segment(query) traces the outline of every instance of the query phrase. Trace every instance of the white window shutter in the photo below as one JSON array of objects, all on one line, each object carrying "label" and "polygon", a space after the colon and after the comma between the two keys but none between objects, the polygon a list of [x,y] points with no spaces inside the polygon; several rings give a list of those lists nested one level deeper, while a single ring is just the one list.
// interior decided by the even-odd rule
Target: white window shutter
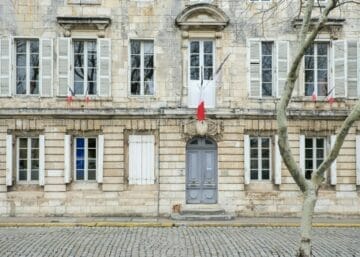
[{"label": "white window shutter", "polygon": [[249,96],[252,97],[260,97],[261,95],[261,67],[260,63],[261,55],[261,41],[250,40],[248,43],[249,44],[248,48],[249,56]]},{"label": "white window shutter", "polygon": [[0,38],[0,96],[10,96],[11,94],[11,46],[11,42],[10,38]]},{"label": "white window shutter", "polygon": [[[331,165],[330,168],[330,184],[332,185],[336,185],[337,181],[337,177],[336,162],[336,158]],[[330,138],[330,144],[331,148],[329,149],[329,153],[330,152],[334,145],[336,140],[336,135],[331,135]]]},{"label": "white window shutter", "polygon": [[98,39],[98,94],[101,96],[110,96],[111,94],[111,39],[106,38],[100,38],[102,39]]},{"label": "white window shutter", "polygon": [[13,181],[13,135],[6,135],[6,184],[7,186],[11,186]]},{"label": "white window shutter", "polygon": [[346,95],[347,88],[346,79],[346,46],[345,41],[339,40],[338,41],[334,41],[332,42],[333,54],[333,81],[334,93],[335,97],[345,97]]},{"label": "white window shutter", "polygon": [[44,135],[40,135],[39,138],[39,184],[40,186],[44,186],[45,184],[45,137]]},{"label": "white window shutter", "polygon": [[153,135],[143,135],[142,138],[142,155],[141,153],[142,159],[141,161],[142,165],[142,172],[141,177],[142,183],[140,184],[154,184],[155,177],[154,174],[155,153],[154,150],[155,140]]},{"label": "white window shutter", "polygon": [[356,41],[347,41],[347,96],[350,97],[357,97],[359,96],[358,89],[359,80],[358,75],[358,60],[359,56],[358,47],[358,42]]},{"label": "white window shutter", "polygon": [[356,150],[355,148],[356,152],[356,185],[360,185],[360,135],[356,135]]},{"label": "white window shutter", "polygon": [[286,83],[288,70],[289,60],[289,42],[287,41],[277,41],[276,44],[276,61],[277,59],[276,68],[276,95],[277,97],[281,97],[281,95],[284,89]]},{"label": "white window shutter", "polygon": [[97,182],[99,183],[103,183],[103,169],[104,151],[104,135],[98,135],[98,143],[97,147],[98,151],[97,160],[97,175],[96,173],[97,178]]},{"label": "white window shutter", "polygon": [[299,140],[299,166],[302,173],[305,177],[305,135],[300,135]]},{"label": "white window shutter", "polygon": [[244,184],[250,184],[250,140],[249,135],[244,135]]},{"label": "white window shutter", "polygon": [[61,96],[67,96],[69,91],[69,87],[71,87],[71,77],[70,73],[71,65],[71,39],[69,38],[58,38],[58,61],[57,65],[58,71],[58,95]]},{"label": "white window shutter", "polygon": [[40,41],[40,81],[41,95],[44,96],[52,96],[53,74],[53,40],[51,39],[41,38]]},{"label": "white window shutter", "polygon": [[129,138],[129,184],[140,184],[141,182],[141,172],[142,162],[141,164],[142,158],[142,149],[141,144],[142,140],[142,136],[136,135],[130,135]]},{"label": "white window shutter", "polygon": [[71,135],[65,135],[64,138],[64,183],[70,183],[71,181]]},{"label": "white window shutter", "polygon": [[274,182],[276,185],[280,185],[281,183],[281,168],[282,160],[278,144],[278,135],[275,135],[275,164],[274,162],[275,176]]}]

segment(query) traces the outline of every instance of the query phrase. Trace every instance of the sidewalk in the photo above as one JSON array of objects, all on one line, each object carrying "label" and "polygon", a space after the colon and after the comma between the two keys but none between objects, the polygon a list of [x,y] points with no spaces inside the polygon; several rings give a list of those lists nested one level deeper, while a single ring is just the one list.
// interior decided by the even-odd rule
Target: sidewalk
[{"label": "sidewalk", "polygon": [[[89,227],[176,227],[180,226],[201,227],[229,226],[230,227],[298,227],[300,223],[300,218],[277,218],[249,217],[239,217],[233,220],[227,221],[177,221],[165,218],[152,218],[130,217],[0,217],[0,227],[74,227],[78,226]],[[356,227],[360,228],[360,218],[314,218],[313,227]]]}]

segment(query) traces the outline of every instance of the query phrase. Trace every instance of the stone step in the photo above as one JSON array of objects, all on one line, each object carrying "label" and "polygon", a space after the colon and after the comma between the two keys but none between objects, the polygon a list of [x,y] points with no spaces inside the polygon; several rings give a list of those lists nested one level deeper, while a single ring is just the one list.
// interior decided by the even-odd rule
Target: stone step
[{"label": "stone step", "polygon": [[225,221],[234,219],[234,216],[229,214],[221,214],[203,215],[185,214],[174,213],[170,215],[173,220],[186,221]]}]

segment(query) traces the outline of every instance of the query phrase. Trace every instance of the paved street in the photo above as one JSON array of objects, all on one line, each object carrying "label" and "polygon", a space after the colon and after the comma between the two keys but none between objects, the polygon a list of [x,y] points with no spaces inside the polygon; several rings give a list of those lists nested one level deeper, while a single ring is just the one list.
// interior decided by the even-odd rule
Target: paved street
[{"label": "paved street", "polygon": [[[126,228],[119,228],[59,227],[42,228],[40,227],[0,228],[0,257],[58,257],[62,256],[71,257],[98,257],[107,256],[116,257],[120,256],[143,257],[166,257],[225,256],[233,257],[238,256],[254,257],[273,256],[294,256],[296,246],[299,239],[299,229],[291,227],[273,228],[261,227],[257,228],[253,227],[238,228],[234,227],[189,227],[184,226],[171,228],[146,228],[142,227]],[[314,257],[347,257],[360,256],[360,228],[315,228],[315,236]]]}]

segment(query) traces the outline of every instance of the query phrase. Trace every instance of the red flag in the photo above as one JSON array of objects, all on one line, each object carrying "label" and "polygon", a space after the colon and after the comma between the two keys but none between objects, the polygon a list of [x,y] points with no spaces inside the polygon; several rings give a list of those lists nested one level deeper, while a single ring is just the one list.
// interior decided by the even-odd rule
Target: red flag
[{"label": "red flag", "polygon": [[317,95],[315,91],[314,91],[311,97],[312,101],[316,102],[317,100]]},{"label": "red flag", "polygon": [[335,102],[335,98],[331,95],[330,95],[327,100],[328,100],[328,101],[330,104],[331,107],[334,102]]},{"label": "red flag", "polygon": [[72,95],[68,95],[67,98],[67,103],[69,103],[70,104],[73,100],[73,96]]},{"label": "red flag", "polygon": [[204,101],[201,101],[198,106],[197,109],[197,120],[201,121],[205,120],[205,110]]},{"label": "red flag", "polygon": [[85,101],[87,103],[91,102],[90,101],[90,97],[87,95],[86,94]]}]

